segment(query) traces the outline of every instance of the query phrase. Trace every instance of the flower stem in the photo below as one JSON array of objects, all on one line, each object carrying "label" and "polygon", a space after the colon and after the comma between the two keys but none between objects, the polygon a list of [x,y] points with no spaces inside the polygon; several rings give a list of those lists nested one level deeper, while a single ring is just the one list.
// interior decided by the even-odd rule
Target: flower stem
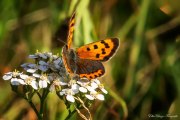
[{"label": "flower stem", "polygon": [[44,108],[44,103],[47,96],[49,92],[46,88],[45,90],[44,88],[43,93],[41,97],[39,93],[40,102],[40,106],[39,117],[38,115],[39,119],[40,120],[44,119],[43,118]]},{"label": "flower stem", "polygon": [[42,99],[40,103],[40,109],[38,117],[39,120],[42,120],[43,118],[44,105],[44,99]]},{"label": "flower stem", "polygon": [[30,106],[32,107],[39,119],[39,113],[32,101],[29,101]]},{"label": "flower stem", "polygon": [[71,110],[68,110],[69,114],[68,115],[65,119],[65,120],[69,120],[73,115],[76,111],[77,110],[73,110],[71,113]]}]

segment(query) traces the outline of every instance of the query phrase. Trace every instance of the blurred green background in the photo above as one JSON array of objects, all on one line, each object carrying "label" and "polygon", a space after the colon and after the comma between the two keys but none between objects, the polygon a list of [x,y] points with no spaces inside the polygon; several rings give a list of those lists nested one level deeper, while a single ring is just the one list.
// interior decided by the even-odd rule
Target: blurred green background
[{"label": "blurred green background", "polygon": [[[76,25],[74,39],[74,49],[84,44],[110,37],[118,37],[120,40],[120,47],[115,56],[109,61],[105,63],[106,73],[102,78],[99,78],[103,83],[105,87],[109,92],[106,96],[106,100],[102,102],[97,100],[90,108],[94,120],[115,120],[130,119],[134,120],[145,119],[153,119],[149,115],[160,115],[165,116],[168,114],[172,116],[176,115],[175,119],[180,119],[180,43],[180,0],[90,0],[13,0],[0,0],[0,74],[2,77],[4,73],[15,69],[22,70],[20,66],[22,63],[29,62],[28,55],[35,53],[37,49],[40,51],[49,51],[61,54],[61,47],[65,44],[59,41],[62,40],[66,42],[68,19],[75,9],[77,14],[76,21]],[[0,119],[5,120],[31,120],[36,119],[36,115],[25,100],[24,100],[11,91],[10,82],[4,81],[1,76],[0,85]],[[45,119],[50,120],[59,120],[64,119],[67,115],[67,111],[63,102],[54,94],[49,93],[45,113]],[[81,119],[76,113],[71,119]],[[35,97],[34,99],[38,106],[38,102]],[[154,119],[162,119],[157,117]]]}]

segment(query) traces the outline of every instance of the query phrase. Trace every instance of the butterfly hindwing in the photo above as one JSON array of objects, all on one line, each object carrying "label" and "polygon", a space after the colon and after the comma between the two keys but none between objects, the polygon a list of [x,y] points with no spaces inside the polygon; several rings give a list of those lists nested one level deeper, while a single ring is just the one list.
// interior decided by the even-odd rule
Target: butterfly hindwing
[{"label": "butterfly hindwing", "polygon": [[76,61],[76,65],[77,69],[76,74],[80,74],[78,75],[82,78],[84,77],[89,79],[93,79],[101,76],[105,73],[105,70],[103,64],[99,61],[94,61],[87,59],[80,59],[80,58]]},{"label": "butterfly hindwing", "polygon": [[80,57],[82,59],[88,59],[100,61],[106,61],[110,58],[112,57],[112,56],[116,51],[119,45],[119,40],[116,38],[108,38],[110,39],[101,40],[97,42],[95,42],[82,46],[81,47],[77,49],[77,53],[78,57]]}]

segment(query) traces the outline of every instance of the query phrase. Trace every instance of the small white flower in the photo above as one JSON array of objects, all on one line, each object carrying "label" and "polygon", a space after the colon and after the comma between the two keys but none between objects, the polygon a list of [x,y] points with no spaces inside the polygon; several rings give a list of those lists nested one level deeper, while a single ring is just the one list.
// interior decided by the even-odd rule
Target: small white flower
[{"label": "small white flower", "polygon": [[[92,92],[90,92],[90,96],[94,98],[95,99],[104,100],[104,95],[97,93],[99,92],[94,91]],[[87,98],[87,95],[85,95],[86,96]],[[90,98],[88,95],[89,98],[88,99]]]},{"label": "small white flower", "polygon": [[107,94],[108,92],[106,89],[105,90],[103,84],[99,84],[98,87],[103,93]]},{"label": "small white flower", "polygon": [[38,89],[38,83],[34,80],[29,84],[36,90]]},{"label": "small white flower", "polygon": [[19,72],[15,70],[14,72],[10,72],[6,73],[5,74],[3,77],[4,80],[9,80],[13,78],[19,77],[22,73]]},{"label": "small white flower", "polygon": [[60,55],[52,55],[52,58],[55,59],[60,59],[59,56]]},{"label": "small white flower", "polygon": [[75,94],[79,92],[79,88],[80,86],[76,84],[73,84],[71,87],[72,90]]},{"label": "small white flower", "polygon": [[101,87],[101,91],[106,94],[109,92],[105,89],[103,88],[102,88]]},{"label": "small white flower", "polygon": [[58,69],[62,66],[59,65],[62,64],[62,60],[59,58],[53,61],[53,62],[56,69]]},{"label": "small white flower", "polygon": [[93,87],[93,89],[99,88],[98,87],[97,83],[93,82],[91,82],[91,87]]},{"label": "small white flower", "polygon": [[49,64],[43,61],[39,61],[39,70],[43,71],[43,72],[47,71],[49,67],[48,68]]},{"label": "small white flower", "polygon": [[9,73],[5,73],[5,75],[3,77],[4,80],[10,80],[11,79],[13,75],[12,76],[12,72],[7,72]]},{"label": "small white flower", "polygon": [[55,64],[58,64],[62,63],[62,59],[60,58],[56,59],[52,62]]},{"label": "small white flower", "polygon": [[35,73],[37,69],[33,69],[29,68],[31,69],[27,69],[27,72],[31,73]]},{"label": "small white flower", "polygon": [[25,79],[29,76],[28,75],[22,74],[21,73],[20,78]]},{"label": "small white flower", "polygon": [[99,86],[100,82],[98,79],[97,79],[93,79],[92,81],[96,82]]},{"label": "small white flower", "polygon": [[38,56],[44,59],[47,59],[47,56],[43,53],[36,53]]},{"label": "small white flower", "polygon": [[90,86],[85,87],[89,90],[87,91],[94,92],[95,90],[95,88],[91,86]]},{"label": "small white flower", "polygon": [[46,75],[42,75],[41,77],[40,75],[39,86],[41,88],[46,88],[48,83],[50,83],[47,76]]},{"label": "small white flower", "polygon": [[87,91],[94,91],[94,88],[88,85],[90,84],[89,80],[87,81],[79,80],[76,82],[80,85],[79,90],[80,91],[83,93],[87,93]]},{"label": "small white flower", "polygon": [[104,99],[104,95],[100,94],[97,94],[95,97],[98,99],[103,101]]},{"label": "small white flower", "polygon": [[68,83],[63,81],[60,81],[60,85],[63,86],[68,85]]},{"label": "small white flower", "polygon": [[56,71],[61,71],[59,70],[63,67],[62,66],[63,63],[61,58],[58,58],[53,61],[49,63],[49,68],[50,66],[51,70]]},{"label": "small white flower", "polygon": [[25,63],[20,66],[22,67],[26,70],[31,69],[37,69],[37,65],[35,64]]},{"label": "small white flower", "polygon": [[[14,85],[20,85],[20,84],[24,85],[25,84],[24,80],[16,78],[17,76],[14,77],[9,79],[11,79],[11,84]],[[21,73],[20,76],[22,75]],[[13,72],[12,71],[12,73],[13,73]],[[17,75],[17,74],[16,73],[16,75]]]},{"label": "small white flower", "polygon": [[93,81],[92,79],[91,87],[92,85],[95,89],[98,88],[104,93],[107,94],[109,92],[105,89],[104,88],[103,83],[102,85],[98,79],[94,79]]},{"label": "small white flower", "polygon": [[63,88],[61,92],[60,90],[60,95],[63,96],[61,95],[65,95],[67,100],[71,102],[75,102],[75,100],[73,96],[73,95],[77,94],[71,89],[69,89],[65,88],[64,90]]},{"label": "small white flower", "polygon": [[38,55],[29,55],[29,58],[33,59],[38,58]]},{"label": "small white flower", "polygon": [[46,62],[41,60],[40,62],[39,60],[39,64],[42,65],[48,65]]},{"label": "small white flower", "polygon": [[37,78],[40,78],[42,76],[40,74],[34,73],[33,72],[33,76]]},{"label": "small white flower", "polygon": [[26,77],[22,77],[22,80],[24,78],[24,81],[26,85],[31,85],[36,91],[38,88],[38,83],[36,81],[35,77],[31,76],[26,76]]},{"label": "small white flower", "polygon": [[85,86],[89,84],[90,83],[88,79],[88,81],[78,80],[77,83],[82,86]]},{"label": "small white flower", "polygon": [[21,72],[14,70],[16,71],[12,72],[12,76],[15,77],[17,77],[23,73],[19,73]]},{"label": "small white flower", "polygon": [[94,97],[91,95],[86,94],[85,96],[90,100],[94,100]]},{"label": "small white flower", "polygon": [[46,88],[47,86],[47,82],[44,80],[40,80],[39,83],[39,87],[42,88]]},{"label": "small white flower", "polygon": [[75,100],[73,96],[71,95],[67,95],[66,98],[67,100],[73,103],[75,102]]},{"label": "small white flower", "polygon": [[18,78],[16,78],[20,76],[20,78],[24,76],[24,74],[20,73],[19,72],[15,70],[14,72],[10,72],[6,73],[3,77],[4,80],[11,80],[11,84],[14,85],[20,85],[20,84],[24,85],[25,84],[24,80]]},{"label": "small white flower", "polygon": [[25,81],[22,79],[18,79],[20,84],[22,85],[26,85]]},{"label": "small white flower", "polygon": [[35,64],[28,64],[28,67],[37,69],[37,65]]},{"label": "small white flower", "polygon": [[84,87],[79,87],[79,91],[81,91],[83,93],[87,93],[87,89]]},{"label": "small white flower", "polygon": [[43,54],[50,58],[53,56],[51,52],[46,52]]},{"label": "small white flower", "polygon": [[12,78],[11,80],[11,84],[14,85],[19,85],[20,84],[17,78]]}]

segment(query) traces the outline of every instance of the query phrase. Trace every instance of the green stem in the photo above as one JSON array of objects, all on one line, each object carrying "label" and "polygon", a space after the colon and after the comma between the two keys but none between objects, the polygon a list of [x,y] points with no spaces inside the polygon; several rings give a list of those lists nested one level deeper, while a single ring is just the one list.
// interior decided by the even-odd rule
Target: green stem
[{"label": "green stem", "polygon": [[43,118],[44,105],[44,100],[41,100],[40,105],[40,111],[38,116],[39,118],[39,120],[42,120]]},{"label": "green stem", "polygon": [[[63,100],[65,104],[68,111],[68,115],[65,119],[65,120],[69,120],[74,114],[76,111],[75,109],[72,111],[71,112],[70,105],[66,100],[65,98],[64,100]],[[63,99],[59,94],[58,92],[57,95],[60,99]]]},{"label": "green stem", "polygon": [[49,90],[48,89],[44,89],[43,92],[42,96],[39,95],[41,94],[38,95],[40,99],[40,107],[39,116],[39,120],[42,120],[43,119],[44,107],[45,100],[49,92]]},{"label": "green stem", "polygon": [[39,113],[32,101],[30,99],[29,103],[30,105],[33,109],[38,117],[39,119]]},{"label": "green stem", "polygon": [[72,112],[69,110],[68,109],[69,113],[68,116],[64,119],[67,120],[68,120],[73,116],[76,111],[77,110],[73,110]]}]

